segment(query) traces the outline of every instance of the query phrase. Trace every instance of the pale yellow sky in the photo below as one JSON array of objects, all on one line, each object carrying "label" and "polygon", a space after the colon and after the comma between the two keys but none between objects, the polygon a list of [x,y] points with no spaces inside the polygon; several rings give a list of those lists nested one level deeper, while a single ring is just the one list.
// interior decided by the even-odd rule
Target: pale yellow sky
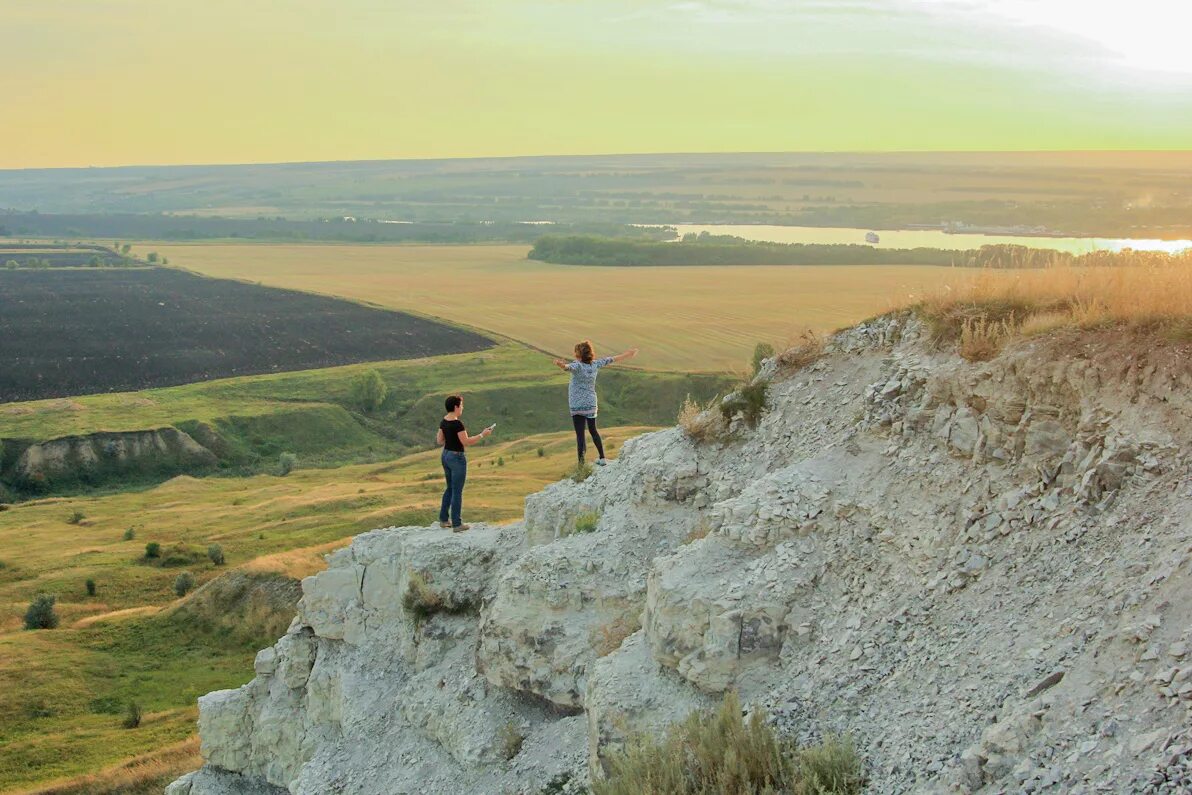
[{"label": "pale yellow sky", "polygon": [[1192,49],[1172,38],[1192,20],[1192,13],[1162,0],[1138,0],[1116,13],[1070,0],[815,0],[797,4],[771,0],[487,0],[337,0],[4,0],[0,6],[0,168],[624,152],[945,149],[1192,149]]}]

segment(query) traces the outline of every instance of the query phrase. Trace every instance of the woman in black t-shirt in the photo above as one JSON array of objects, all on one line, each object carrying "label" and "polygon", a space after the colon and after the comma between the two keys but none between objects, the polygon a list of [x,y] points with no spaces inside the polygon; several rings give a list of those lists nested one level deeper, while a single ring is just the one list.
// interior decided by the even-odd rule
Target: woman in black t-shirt
[{"label": "woman in black t-shirt", "polygon": [[462,523],[462,495],[467,473],[466,447],[475,444],[491,434],[495,425],[484,429],[479,435],[469,436],[460,418],[463,411],[463,398],[457,394],[446,398],[445,405],[447,413],[441,421],[437,435],[437,443],[443,447],[441,458],[446,484],[442,500],[439,520],[441,528],[451,528],[456,532],[467,530],[470,526]]}]

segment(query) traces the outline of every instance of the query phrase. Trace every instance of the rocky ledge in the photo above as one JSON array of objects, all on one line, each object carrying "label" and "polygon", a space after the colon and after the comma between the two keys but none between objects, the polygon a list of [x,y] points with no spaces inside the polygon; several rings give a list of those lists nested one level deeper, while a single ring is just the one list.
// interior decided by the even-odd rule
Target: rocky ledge
[{"label": "rocky ledge", "polygon": [[[755,429],[734,421],[731,435],[698,444],[677,428],[626,443],[619,460],[581,483],[562,481],[527,499],[524,522],[454,535],[437,529],[393,528],[367,533],[329,558],[329,569],[305,581],[297,615],[284,638],[258,655],[252,683],[199,699],[204,768],[170,785],[170,795],[250,793],[524,793],[581,791],[611,752],[637,732],[656,731],[733,689],[805,742],[833,732],[853,737],[867,763],[871,792],[1187,792],[1192,790],[1192,373],[1186,351],[1116,343],[1111,335],[1054,336],[1018,344],[988,363],[971,364],[927,343],[912,317],[886,317],[834,336],[820,360],[791,374],[768,362],[769,407]],[[580,517],[600,516],[593,532],[576,532]]]}]

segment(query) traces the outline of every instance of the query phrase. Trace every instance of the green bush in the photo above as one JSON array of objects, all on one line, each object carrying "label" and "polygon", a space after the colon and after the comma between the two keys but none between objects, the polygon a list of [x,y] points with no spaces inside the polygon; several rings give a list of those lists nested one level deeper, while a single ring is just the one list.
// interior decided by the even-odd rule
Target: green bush
[{"label": "green bush", "polygon": [[759,373],[764,360],[775,356],[775,349],[770,343],[760,342],[755,346],[751,361],[751,370],[753,377]]},{"label": "green bush", "polygon": [[194,586],[194,577],[188,572],[181,572],[175,579],[173,586],[175,592],[178,597],[185,596]]},{"label": "green bush", "polygon": [[199,548],[179,542],[164,550],[161,556],[160,565],[165,568],[190,566],[200,563],[205,557],[204,551]]},{"label": "green bush", "polygon": [[855,795],[862,792],[865,783],[860,761],[850,743],[832,739],[814,748],[798,749],[792,741],[776,735],[759,709],[745,722],[737,696],[730,691],[716,712],[696,712],[669,730],[663,739],[646,735],[633,740],[624,751],[613,753],[608,762],[608,778],[592,784],[593,795],[710,795],[717,792],[738,795]]},{"label": "green bush", "polygon": [[213,565],[218,566],[224,565],[225,561],[225,557],[222,548],[219,544],[212,544],[208,546],[207,554]]},{"label": "green bush", "polygon": [[362,373],[353,379],[349,392],[352,405],[364,412],[372,412],[378,410],[383,404],[388,393],[388,388],[379,372],[373,368]]},{"label": "green bush", "polygon": [[503,457],[498,457],[497,462],[496,461],[497,466],[502,467],[505,465],[505,461]]},{"label": "green bush", "polygon": [[134,539],[136,534],[134,528],[130,527],[124,531],[123,538],[124,541],[129,541]]},{"label": "green bush", "polygon": [[78,510],[75,510],[67,519],[67,523],[73,525],[78,525],[86,518],[85,514]]},{"label": "green bush", "polygon": [[143,716],[143,711],[138,703],[130,701],[127,705],[122,725],[126,729],[131,729],[138,728],[141,724]]},{"label": "green bush", "polygon": [[155,559],[160,558],[161,552],[161,545],[157,542],[148,542],[145,547],[144,557],[147,559]]},{"label": "green bush", "polygon": [[601,516],[599,512],[593,511],[584,511],[577,515],[574,520],[572,527],[572,533],[590,533],[595,531],[598,525]]},{"label": "green bush", "polygon": [[579,464],[573,469],[568,472],[565,477],[566,477],[577,483],[582,482],[594,473],[594,467],[588,463]]},{"label": "green bush", "polygon": [[24,616],[24,625],[26,630],[51,629],[58,627],[59,619],[55,609],[56,597],[51,594],[38,594],[30,603]]},{"label": "green bush", "polygon": [[760,420],[767,406],[769,383],[766,379],[757,379],[748,384],[742,386],[735,392],[727,396],[721,403],[720,407],[722,415],[726,423],[730,421],[740,414],[749,428],[755,428]]},{"label": "green bush", "polygon": [[86,592],[88,596],[92,597],[96,595],[97,589],[96,583],[94,579],[88,578],[85,582],[85,586]]},{"label": "green bush", "polygon": [[26,704],[24,712],[27,717],[32,719],[51,717],[56,714],[54,709],[43,699],[37,699]]},{"label": "green bush", "polygon": [[296,455],[291,452],[284,452],[279,455],[278,462],[278,475],[284,477],[291,473],[297,466],[298,460]]},{"label": "green bush", "polygon": [[91,713],[100,714],[116,715],[120,713],[122,708],[118,699],[113,696],[106,696],[93,699],[88,703],[88,708]]},{"label": "green bush", "polygon": [[541,446],[537,448],[537,456],[541,458],[546,456],[546,452],[544,447]]}]

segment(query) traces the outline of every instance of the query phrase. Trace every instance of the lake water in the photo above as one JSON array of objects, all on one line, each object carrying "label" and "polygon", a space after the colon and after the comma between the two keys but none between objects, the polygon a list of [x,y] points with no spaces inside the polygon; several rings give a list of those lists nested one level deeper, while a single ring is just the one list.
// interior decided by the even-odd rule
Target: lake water
[{"label": "lake water", "polygon": [[1063,251],[1077,254],[1100,250],[1118,251],[1126,248],[1175,252],[1192,247],[1192,240],[1127,239],[993,235],[965,233],[948,233],[938,230],[872,230],[853,228],[802,227],[777,225],[674,224],[679,235],[704,232],[717,235],[730,235],[756,241],[815,244],[866,244],[866,232],[875,231],[880,237],[877,248],[908,248],[973,249],[992,244],[1012,244]]}]

